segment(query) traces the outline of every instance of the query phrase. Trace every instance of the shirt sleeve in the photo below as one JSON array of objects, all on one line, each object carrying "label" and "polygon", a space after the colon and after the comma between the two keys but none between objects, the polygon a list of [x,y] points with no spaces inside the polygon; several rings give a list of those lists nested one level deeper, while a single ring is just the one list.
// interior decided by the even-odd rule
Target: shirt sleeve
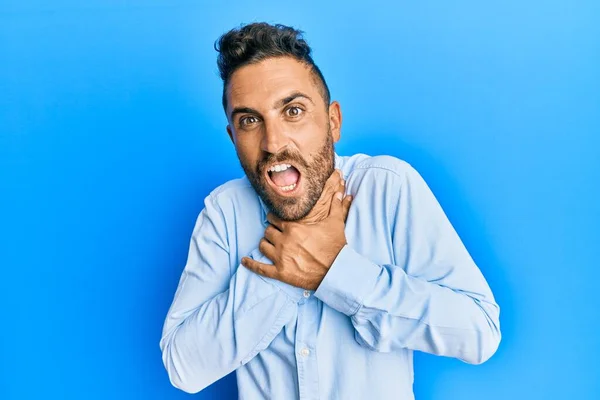
[{"label": "shirt sleeve", "polygon": [[[268,278],[262,277],[240,265],[232,275],[231,271],[224,215],[216,202],[210,195],[205,201],[205,207],[199,216],[192,235],[187,262],[179,282],[178,287],[164,324],[160,345],[163,361],[171,382],[175,387],[190,393],[196,393],[249,361],[259,352],[267,347],[286,323],[294,317],[299,296],[297,291],[287,290],[283,285],[278,285]],[[264,263],[272,263],[256,249],[249,256]]]},{"label": "shirt sleeve", "polygon": [[358,343],[375,351],[389,352],[402,348],[422,351],[438,355],[454,357],[471,364],[481,364],[494,354],[500,342],[499,308],[487,283],[429,188],[417,171],[408,164],[404,176],[389,173],[387,178],[393,180],[394,193],[389,194],[392,206],[389,211],[395,264],[379,265],[360,254],[348,244],[343,248],[315,293],[327,305],[351,317]]}]

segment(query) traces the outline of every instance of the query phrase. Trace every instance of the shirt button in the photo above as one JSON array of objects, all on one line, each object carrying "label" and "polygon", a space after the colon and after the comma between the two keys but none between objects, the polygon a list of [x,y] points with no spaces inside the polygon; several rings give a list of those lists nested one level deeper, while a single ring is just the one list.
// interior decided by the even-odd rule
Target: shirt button
[{"label": "shirt button", "polygon": [[310,355],[310,350],[307,348],[303,348],[300,352],[302,356],[306,357]]},{"label": "shirt button", "polygon": [[305,298],[309,298],[310,296],[310,292],[308,290],[304,290],[303,295]]}]

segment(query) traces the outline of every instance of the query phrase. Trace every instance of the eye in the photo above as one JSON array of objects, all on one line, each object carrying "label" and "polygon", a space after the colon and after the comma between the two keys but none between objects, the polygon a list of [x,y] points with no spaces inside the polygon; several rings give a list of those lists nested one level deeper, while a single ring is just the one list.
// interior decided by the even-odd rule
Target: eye
[{"label": "eye", "polygon": [[293,106],[286,109],[286,115],[293,118],[300,116],[303,112],[304,110],[297,106]]},{"label": "eye", "polygon": [[240,126],[248,126],[254,123],[258,122],[258,118],[254,116],[246,116],[241,118],[240,118],[239,122]]}]

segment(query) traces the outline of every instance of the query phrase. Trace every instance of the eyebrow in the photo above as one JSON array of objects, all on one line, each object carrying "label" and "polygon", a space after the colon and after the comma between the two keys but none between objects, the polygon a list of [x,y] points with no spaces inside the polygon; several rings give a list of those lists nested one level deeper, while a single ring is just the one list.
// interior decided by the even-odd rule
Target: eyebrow
[{"label": "eyebrow", "polygon": [[[275,102],[273,108],[280,108],[298,98],[304,98],[311,102],[314,106],[314,103],[311,97],[301,92],[297,91]],[[246,107],[236,107],[232,110],[230,118],[233,119],[235,114],[244,113],[260,115],[258,111],[252,108]]]},{"label": "eyebrow", "polygon": [[247,107],[237,107],[232,110],[232,112],[230,117],[232,120],[235,114],[244,113],[255,114],[259,114],[259,112],[254,109]]},{"label": "eyebrow", "polygon": [[301,97],[306,99],[310,101],[314,106],[314,103],[310,96],[298,91],[292,93],[288,96],[278,101],[274,104],[274,108],[280,108],[296,99]]}]

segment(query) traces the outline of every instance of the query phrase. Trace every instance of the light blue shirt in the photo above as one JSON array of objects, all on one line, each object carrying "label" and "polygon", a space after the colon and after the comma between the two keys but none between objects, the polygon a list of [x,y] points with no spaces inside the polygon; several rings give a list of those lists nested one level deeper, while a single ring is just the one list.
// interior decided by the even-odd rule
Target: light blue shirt
[{"label": "light blue shirt", "polygon": [[344,231],[348,243],[341,251],[316,291],[307,291],[257,274],[240,265],[241,258],[248,255],[264,263],[273,264],[257,250],[267,224],[265,206],[245,177],[227,182],[213,191],[206,199],[193,231],[187,262],[165,322],[160,343],[164,363],[173,386],[194,394],[235,370],[240,399],[379,399],[413,399],[413,350],[457,358],[471,364],[482,363],[492,356],[500,343],[499,309],[488,285],[434,196],[418,172],[407,162],[388,156],[371,157],[361,154],[342,158],[336,154],[335,163],[346,180],[346,192],[354,196]]}]

